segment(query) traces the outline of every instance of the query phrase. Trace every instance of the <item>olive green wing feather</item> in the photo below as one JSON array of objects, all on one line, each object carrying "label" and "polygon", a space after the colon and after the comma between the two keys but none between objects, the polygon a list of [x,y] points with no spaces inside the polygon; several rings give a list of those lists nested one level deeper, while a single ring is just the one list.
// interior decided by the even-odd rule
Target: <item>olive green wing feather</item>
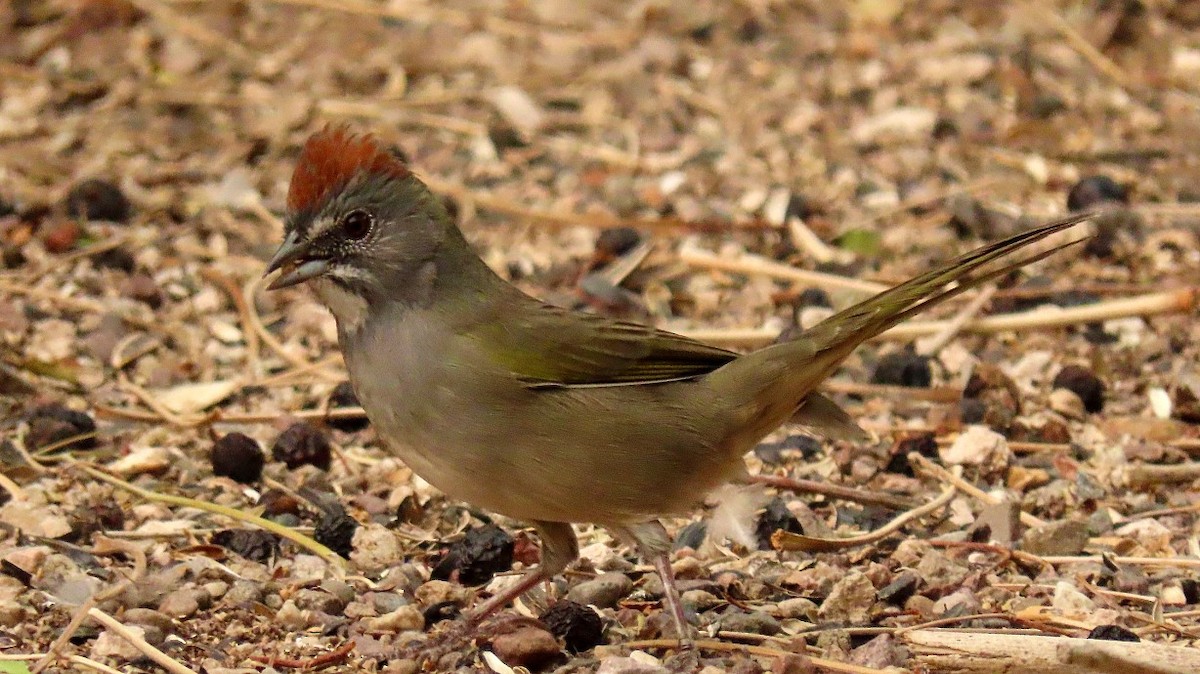
[{"label": "olive green wing feather", "polygon": [[568,310],[533,301],[526,303],[511,315],[477,323],[466,334],[495,362],[507,368],[531,387],[576,387],[650,384],[681,380],[704,375],[737,358],[738,354],[648,326]]}]

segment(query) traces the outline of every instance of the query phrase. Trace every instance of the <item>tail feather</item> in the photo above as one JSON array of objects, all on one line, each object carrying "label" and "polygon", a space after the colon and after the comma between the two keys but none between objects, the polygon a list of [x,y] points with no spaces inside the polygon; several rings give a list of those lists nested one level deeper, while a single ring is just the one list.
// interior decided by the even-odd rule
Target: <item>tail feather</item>
[{"label": "tail feather", "polygon": [[[1075,242],[1060,246],[977,276],[972,275],[977,270],[1022,248],[1075,225],[1089,217],[1085,214],[1071,216],[1021,233],[967,253],[933,270],[876,295],[828,318],[804,333],[800,338],[812,340],[820,347],[833,348],[841,345],[843,339],[848,338],[850,349],[899,323],[944,301],[1023,266],[1044,258]],[[959,282],[954,288],[937,292],[953,281]]]},{"label": "tail feather", "polygon": [[989,266],[1027,246],[1073,226],[1091,216],[1086,214],[1072,216],[1021,233],[975,250],[835,314],[792,340],[738,358],[709,375],[716,387],[751,405],[756,421],[748,423],[747,435],[768,432],[792,415],[799,403],[820,385],[858,345],[897,324],[936,305],[1028,264],[1038,261],[1082,240],[1073,241],[993,268]]}]

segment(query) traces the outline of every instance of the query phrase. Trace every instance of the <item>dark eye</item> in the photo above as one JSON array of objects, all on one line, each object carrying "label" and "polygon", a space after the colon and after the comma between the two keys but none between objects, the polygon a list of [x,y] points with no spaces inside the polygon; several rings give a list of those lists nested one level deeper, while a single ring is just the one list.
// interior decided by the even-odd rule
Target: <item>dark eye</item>
[{"label": "dark eye", "polygon": [[369,213],[363,210],[354,210],[344,216],[341,222],[341,228],[344,235],[347,239],[356,240],[364,238],[370,233],[374,220],[373,216]]}]

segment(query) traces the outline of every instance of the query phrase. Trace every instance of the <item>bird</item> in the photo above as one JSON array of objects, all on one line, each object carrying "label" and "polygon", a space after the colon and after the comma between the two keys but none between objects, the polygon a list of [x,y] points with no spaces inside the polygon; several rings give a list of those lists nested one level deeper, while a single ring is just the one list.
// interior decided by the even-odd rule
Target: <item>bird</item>
[{"label": "bird", "polygon": [[304,142],[287,191],[284,238],[263,275],[279,271],[269,290],[306,284],[332,313],[352,388],[385,448],[426,481],[450,497],[530,524],[541,541],[541,563],[467,614],[467,625],[477,625],[530,589],[564,571],[580,554],[573,524],[599,524],[653,565],[664,584],[663,606],[682,639],[690,630],[669,563],[672,541],[660,518],[689,512],[714,488],[745,476],[744,454],[775,429],[790,421],[832,438],[861,438],[863,433],[848,413],[818,389],[858,345],[921,311],[1054,253],[1070,243],[1011,259],[1017,251],[1081,222],[1087,215],[1067,217],[982,247],[832,315],[791,340],[741,354],[646,325],[557,307],[528,295],[495,273],[476,253],[441,201],[412,171],[399,154],[376,139],[343,126],[325,126]]}]

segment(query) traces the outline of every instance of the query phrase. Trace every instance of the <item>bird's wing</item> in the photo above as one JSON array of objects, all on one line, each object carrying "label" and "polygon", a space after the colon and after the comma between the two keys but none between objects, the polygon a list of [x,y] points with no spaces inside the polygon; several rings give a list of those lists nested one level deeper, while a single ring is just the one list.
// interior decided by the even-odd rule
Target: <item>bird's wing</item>
[{"label": "bird's wing", "polygon": [[686,379],[706,374],[736,358],[738,354],[649,326],[566,310],[542,303],[529,303],[515,316],[511,315],[477,323],[467,333],[489,357],[532,387],[584,387],[651,384]]}]

